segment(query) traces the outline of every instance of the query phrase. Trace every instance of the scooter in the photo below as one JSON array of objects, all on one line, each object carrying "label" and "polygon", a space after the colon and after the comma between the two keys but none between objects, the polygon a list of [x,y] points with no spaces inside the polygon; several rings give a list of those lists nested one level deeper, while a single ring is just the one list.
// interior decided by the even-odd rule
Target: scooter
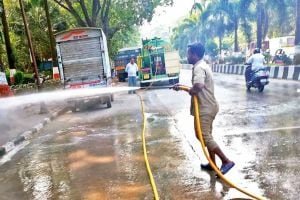
[{"label": "scooter", "polygon": [[[263,92],[265,86],[269,84],[269,73],[266,67],[262,67],[254,71],[248,72],[250,74],[249,76],[249,80],[247,80],[246,85],[248,91],[250,91],[251,87],[258,88],[259,93],[260,92]],[[251,65],[249,66],[248,64],[247,69],[247,70],[251,70]]]}]

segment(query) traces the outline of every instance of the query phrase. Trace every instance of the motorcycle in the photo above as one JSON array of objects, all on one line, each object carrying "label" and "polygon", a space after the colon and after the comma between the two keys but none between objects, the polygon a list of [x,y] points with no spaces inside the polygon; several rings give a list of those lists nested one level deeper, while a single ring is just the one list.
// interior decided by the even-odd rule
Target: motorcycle
[{"label": "motorcycle", "polygon": [[246,76],[246,86],[248,91],[250,91],[251,87],[258,88],[259,93],[260,92],[263,92],[265,86],[269,84],[269,72],[266,67],[262,67],[254,71],[251,70],[251,69],[251,65],[249,66],[248,64],[247,69],[252,71],[248,71],[249,75],[248,81]]}]

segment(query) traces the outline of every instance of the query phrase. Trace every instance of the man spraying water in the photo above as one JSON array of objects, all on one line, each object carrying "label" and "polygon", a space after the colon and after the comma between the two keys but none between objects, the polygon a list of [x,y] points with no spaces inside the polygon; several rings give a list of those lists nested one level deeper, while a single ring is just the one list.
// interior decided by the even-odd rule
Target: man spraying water
[{"label": "man spraying water", "polygon": [[[212,135],[212,127],[215,117],[219,110],[218,104],[214,95],[214,88],[213,77],[212,72],[210,68],[205,62],[203,58],[205,51],[204,47],[201,43],[196,43],[188,46],[187,58],[189,63],[193,65],[192,78],[192,87],[189,91],[189,94],[192,96],[196,95],[199,100],[200,119],[201,123],[201,129],[206,146],[211,159],[216,165],[215,156],[216,155],[221,159],[222,163],[220,170],[222,174],[226,174],[235,164],[235,163],[228,159],[215,141]],[[209,164],[201,164],[201,168],[207,170],[214,170]],[[192,97],[191,108],[191,115],[195,116],[195,110],[193,101]],[[175,85],[173,88],[178,91],[182,87],[179,85]],[[195,133],[196,131],[196,120],[194,120],[195,128]]]}]

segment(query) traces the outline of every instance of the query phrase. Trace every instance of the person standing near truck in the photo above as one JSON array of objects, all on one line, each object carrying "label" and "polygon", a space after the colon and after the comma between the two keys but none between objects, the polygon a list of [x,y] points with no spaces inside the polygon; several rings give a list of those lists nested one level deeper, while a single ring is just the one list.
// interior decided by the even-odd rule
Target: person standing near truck
[{"label": "person standing near truck", "polygon": [[[125,70],[128,74],[128,83],[129,87],[136,87],[137,83],[136,77],[138,69],[138,67],[136,63],[135,64],[135,59],[133,56],[130,60],[130,62],[126,65],[126,69]],[[131,90],[127,93],[132,94],[136,93],[135,92],[134,90]]]}]

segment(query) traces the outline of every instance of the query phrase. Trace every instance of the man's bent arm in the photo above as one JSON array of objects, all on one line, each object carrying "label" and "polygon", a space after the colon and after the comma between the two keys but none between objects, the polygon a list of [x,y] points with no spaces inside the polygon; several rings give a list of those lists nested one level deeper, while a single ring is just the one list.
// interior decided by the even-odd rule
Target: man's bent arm
[{"label": "man's bent arm", "polygon": [[192,95],[197,95],[204,87],[205,89],[205,85],[201,83],[195,83],[191,89],[189,90],[189,94]]}]

